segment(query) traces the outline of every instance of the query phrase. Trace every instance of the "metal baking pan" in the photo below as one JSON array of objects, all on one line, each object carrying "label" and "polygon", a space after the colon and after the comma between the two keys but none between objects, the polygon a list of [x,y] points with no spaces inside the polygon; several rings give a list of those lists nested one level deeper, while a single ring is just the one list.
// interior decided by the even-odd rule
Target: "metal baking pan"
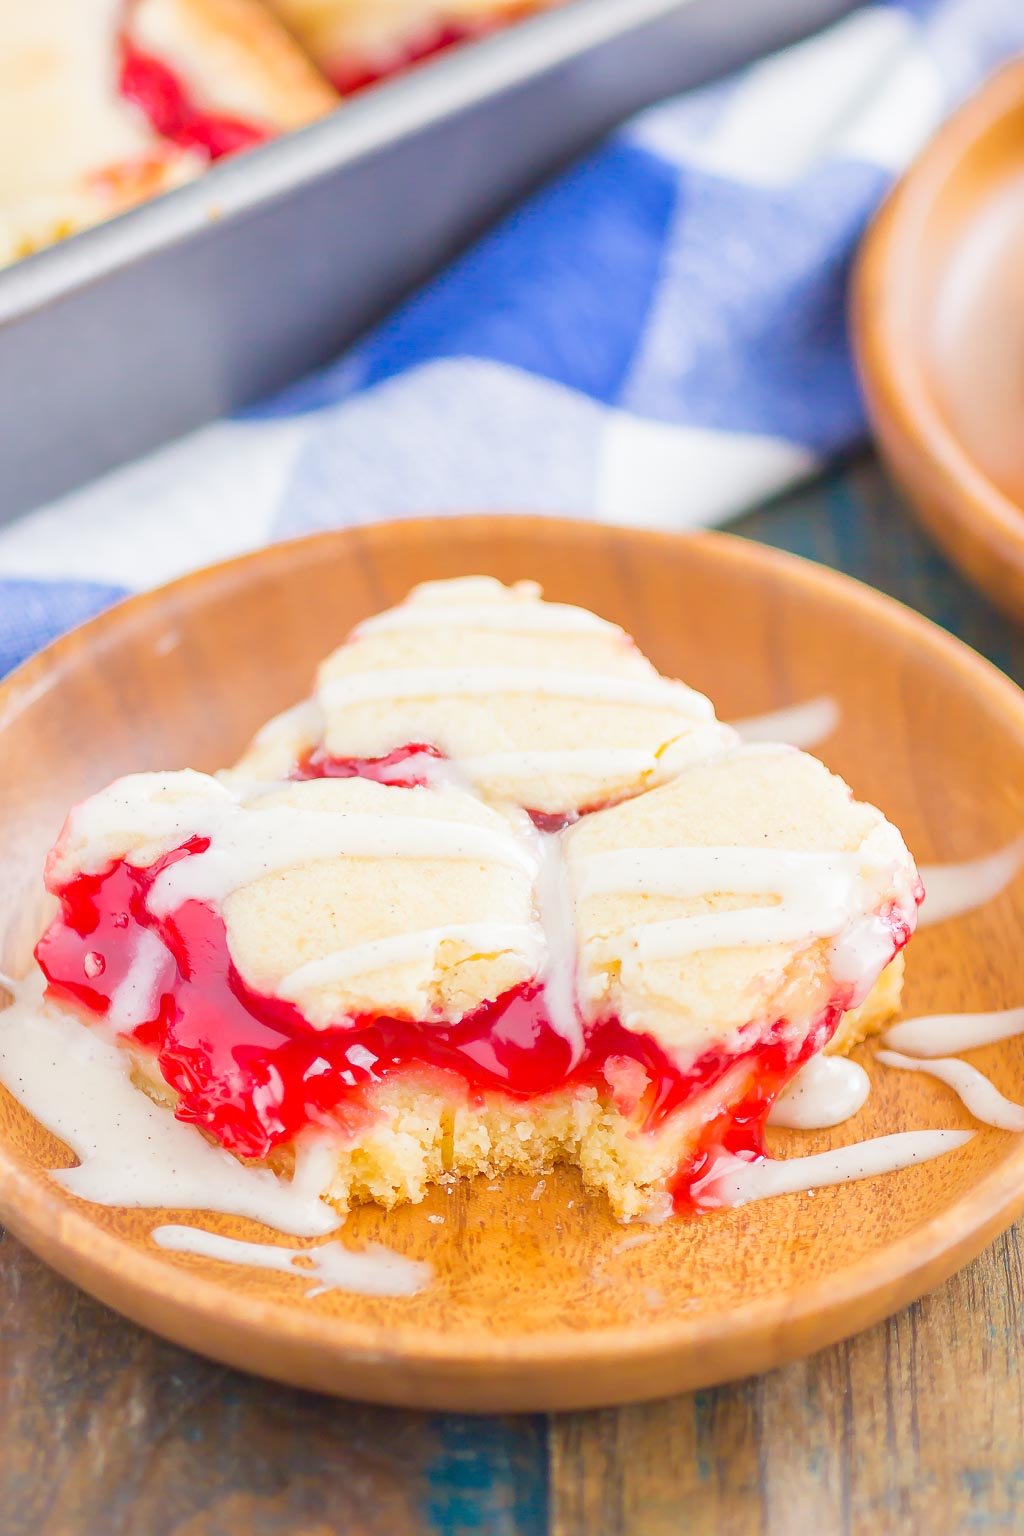
[{"label": "metal baking pan", "polygon": [[11,517],[175,436],[256,399],[332,356],[516,198],[627,115],[667,94],[693,86],[824,24],[852,7],[849,0],[574,0],[570,4],[459,49],[356,98],[322,121],[211,170],[203,178],[0,272],[0,520]]}]

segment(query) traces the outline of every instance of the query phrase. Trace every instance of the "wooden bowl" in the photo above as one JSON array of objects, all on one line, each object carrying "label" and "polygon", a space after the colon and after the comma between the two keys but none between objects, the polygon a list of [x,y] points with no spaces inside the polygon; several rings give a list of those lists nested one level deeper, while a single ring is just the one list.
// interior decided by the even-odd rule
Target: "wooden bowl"
[{"label": "wooden bowl", "polygon": [[1012,617],[1024,617],[1024,119],[1024,59],[1005,67],[941,130],[883,206],[861,246],[853,284],[852,319],[855,349],[873,428],[889,466],[928,529],[962,571]]},{"label": "wooden bowl", "polygon": [[[257,724],[307,689],[315,663],[354,623],[423,579],[478,572],[539,579],[553,598],[586,604],[628,627],[660,667],[713,694],[725,717],[745,716],[828,692],[840,704],[841,722],[822,750],[826,760],[899,823],[920,859],[972,857],[1005,844],[1024,824],[1024,696],[994,669],[924,620],[854,583],[769,549],[720,535],[682,537],[515,516],[395,523],[320,536],[239,558],[118,606],[33,659],[0,688],[0,966],[19,971],[41,926],[41,862],[69,804],[123,771],[191,765],[208,770],[233,758]],[[155,1331],[228,1363],[310,1388],[396,1404],[460,1410],[561,1409],[641,1399],[760,1371],[864,1327],[942,1281],[1024,1209],[1024,1142],[984,1127],[961,1149],[898,1174],[633,1232],[650,1240],[623,1250],[624,1231],[570,1173],[434,1191],[422,1207],[357,1211],[343,1234],[353,1247],[375,1239],[435,1265],[434,1284],[414,1299],[375,1299],[336,1292],[307,1300],[301,1279],[158,1250],[147,1235],[159,1222],[196,1216],[89,1206],[58,1188],[45,1171],[74,1159],[6,1094],[0,1096],[0,1214],[20,1240],[88,1291]],[[907,1001],[910,1012],[994,1008],[1024,1000],[1024,880],[981,911],[922,933],[909,950]],[[896,1129],[970,1126],[958,1099],[930,1078],[881,1070],[862,1047],[875,1089],[857,1120],[830,1133],[777,1133],[779,1151],[813,1151]],[[1024,1099],[1024,1053],[1016,1040],[978,1054],[1005,1093]],[[204,1214],[202,1223],[230,1235],[275,1238],[252,1223]]]}]

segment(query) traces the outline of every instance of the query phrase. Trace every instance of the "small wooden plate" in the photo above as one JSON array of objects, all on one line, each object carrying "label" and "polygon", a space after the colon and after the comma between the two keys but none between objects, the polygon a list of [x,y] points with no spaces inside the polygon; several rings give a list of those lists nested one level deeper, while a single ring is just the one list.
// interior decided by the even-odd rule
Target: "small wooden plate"
[{"label": "small wooden plate", "polygon": [[[417,580],[480,572],[540,579],[551,598],[585,604],[624,625],[661,668],[712,694],[727,719],[831,693],[842,717],[821,755],[900,825],[921,860],[975,857],[1016,837],[1024,824],[1024,696],[994,669],[924,620],[854,583],[769,549],[721,535],[683,537],[518,516],[433,520],[356,529],[274,547],[199,573],[116,608],[37,655],[0,689],[0,964],[19,973],[42,921],[42,859],[70,804],[124,771],[229,762],[265,716],[305,693],[315,664],[360,618],[399,598]],[[984,1128],[959,1151],[895,1175],[655,1228],[632,1228],[650,1240],[623,1250],[624,1231],[570,1173],[433,1192],[425,1204],[389,1214],[360,1209],[343,1233],[352,1246],[378,1240],[435,1265],[436,1282],[417,1298],[377,1300],[334,1292],[309,1301],[300,1279],[157,1250],[147,1235],[162,1220],[200,1221],[229,1235],[274,1238],[251,1223],[222,1217],[100,1208],[74,1199],[45,1173],[74,1159],[11,1099],[0,1094],[0,1213],[23,1243],[87,1290],[151,1329],[223,1361],[306,1387],[395,1404],[460,1410],[565,1409],[652,1397],[760,1371],[865,1327],[931,1288],[975,1254],[1024,1208],[1024,1141]],[[1024,1002],[1024,879],[979,913],[924,932],[910,946],[906,1000],[910,1012],[992,1008]],[[825,1134],[778,1133],[781,1152],[810,1151],[900,1129],[970,1125],[956,1098],[932,1079],[875,1068],[862,1047],[876,1087],[855,1122]],[[1024,1100],[1024,1052],[1015,1040],[978,1054],[1005,1093]]]},{"label": "small wooden plate", "polygon": [[862,244],[854,279],[852,309],[855,348],[873,427],[893,472],[928,529],[965,574],[1013,617],[1024,617],[1024,165],[1024,59],[1005,67],[940,131],[884,205]]}]

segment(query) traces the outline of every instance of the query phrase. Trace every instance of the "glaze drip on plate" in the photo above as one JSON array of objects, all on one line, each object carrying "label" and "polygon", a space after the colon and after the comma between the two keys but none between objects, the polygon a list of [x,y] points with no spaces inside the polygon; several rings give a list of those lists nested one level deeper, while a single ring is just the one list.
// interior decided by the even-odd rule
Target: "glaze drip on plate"
[{"label": "glaze drip on plate", "polygon": [[1018,839],[993,853],[976,859],[923,866],[921,872],[926,894],[920,918],[922,926],[930,926],[971,912],[993,900],[1012,882],[1024,863],[1024,839]]},{"label": "glaze drip on plate", "polygon": [[807,751],[818,745],[833,733],[840,721],[840,708],[831,697],[821,696],[796,705],[786,707],[765,714],[734,721],[733,728],[744,742],[779,742]]},{"label": "glaze drip on plate", "polygon": [[95,1203],[112,1206],[203,1210],[245,1216],[281,1231],[308,1238],[327,1233],[340,1226],[340,1217],[320,1199],[322,1182],[298,1177],[285,1181],[269,1170],[246,1166],[154,1102],[131,1081],[131,1057],[96,1030],[83,1028],[77,1017],[43,1000],[41,978],[15,984],[15,1001],[0,1013],[0,1080],[19,1102],[79,1158],[79,1166],[54,1172],[53,1177],[72,1194]]},{"label": "glaze drip on plate", "polygon": [[876,1052],[876,1058],[886,1066],[899,1070],[920,1072],[931,1076],[953,1089],[976,1120],[1000,1129],[1015,1132],[1024,1132],[1024,1107],[1007,1099],[984,1074],[967,1063],[951,1058],[921,1060],[883,1049]]},{"label": "glaze drip on plate", "polygon": [[839,1056],[822,1054],[812,1057],[800,1070],[775,1102],[768,1116],[768,1124],[775,1127],[805,1130],[831,1128],[853,1117],[867,1101],[870,1089],[870,1081],[866,1072],[860,1064]]},{"label": "glaze drip on plate", "polygon": [[695,1201],[702,1210],[736,1206],[779,1195],[813,1191],[825,1186],[846,1183],[897,1171],[946,1154],[964,1145],[973,1135],[969,1131],[919,1130],[896,1133],[813,1155],[782,1160],[762,1159],[755,1162],[721,1159],[695,1191]]},{"label": "glaze drip on plate", "polygon": [[929,1057],[950,1055],[1016,1037],[1024,1032],[1024,1006],[991,1012],[930,1015],[906,1020],[888,1029],[883,1038],[887,1046],[913,1056]]},{"label": "glaze drip on plate", "polygon": [[432,1277],[431,1265],[404,1257],[381,1245],[373,1243],[356,1252],[335,1241],[308,1248],[289,1248],[275,1244],[240,1241],[197,1227],[167,1224],[152,1229],[152,1242],[165,1251],[190,1254],[222,1262],[277,1271],[306,1283],[306,1297],[315,1298],[336,1289],[366,1296],[401,1297],[414,1296],[428,1286]]}]

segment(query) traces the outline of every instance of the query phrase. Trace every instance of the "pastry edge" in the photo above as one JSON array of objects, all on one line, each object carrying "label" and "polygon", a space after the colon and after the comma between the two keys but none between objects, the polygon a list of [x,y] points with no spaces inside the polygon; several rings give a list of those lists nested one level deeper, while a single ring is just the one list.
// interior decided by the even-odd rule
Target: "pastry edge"
[{"label": "pastry edge", "polygon": [[[460,1103],[427,1080],[405,1077],[382,1085],[373,1096],[378,1118],[363,1127],[351,1146],[339,1146],[334,1171],[321,1196],[343,1217],[357,1204],[373,1203],[387,1209],[424,1200],[429,1188],[479,1176],[491,1179],[512,1173],[543,1177],[559,1165],[577,1166],[588,1192],[606,1195],[614,1215],[622,1222],[657,1213],[695,1131],[686,1105],[655,1132],[637,1134],[635,1125],[589,1085],[563,1089],[528,1104],[497,1092],[485,1093],[480,1104]],[[881,974],[863,1004],[845,1014],[825,1052],[844,1055],[883,1028],[898,1010],[904,970],[902,955],[897,955]],[[135,1084],[163,1107],[172,1110],[176,1096],[160,1075],[153,1058],[129,1045]],[[281,1177],[291,1177],[295,1167],[295,1145],[288,1143],[254,1166],[267,1166]]]}]

